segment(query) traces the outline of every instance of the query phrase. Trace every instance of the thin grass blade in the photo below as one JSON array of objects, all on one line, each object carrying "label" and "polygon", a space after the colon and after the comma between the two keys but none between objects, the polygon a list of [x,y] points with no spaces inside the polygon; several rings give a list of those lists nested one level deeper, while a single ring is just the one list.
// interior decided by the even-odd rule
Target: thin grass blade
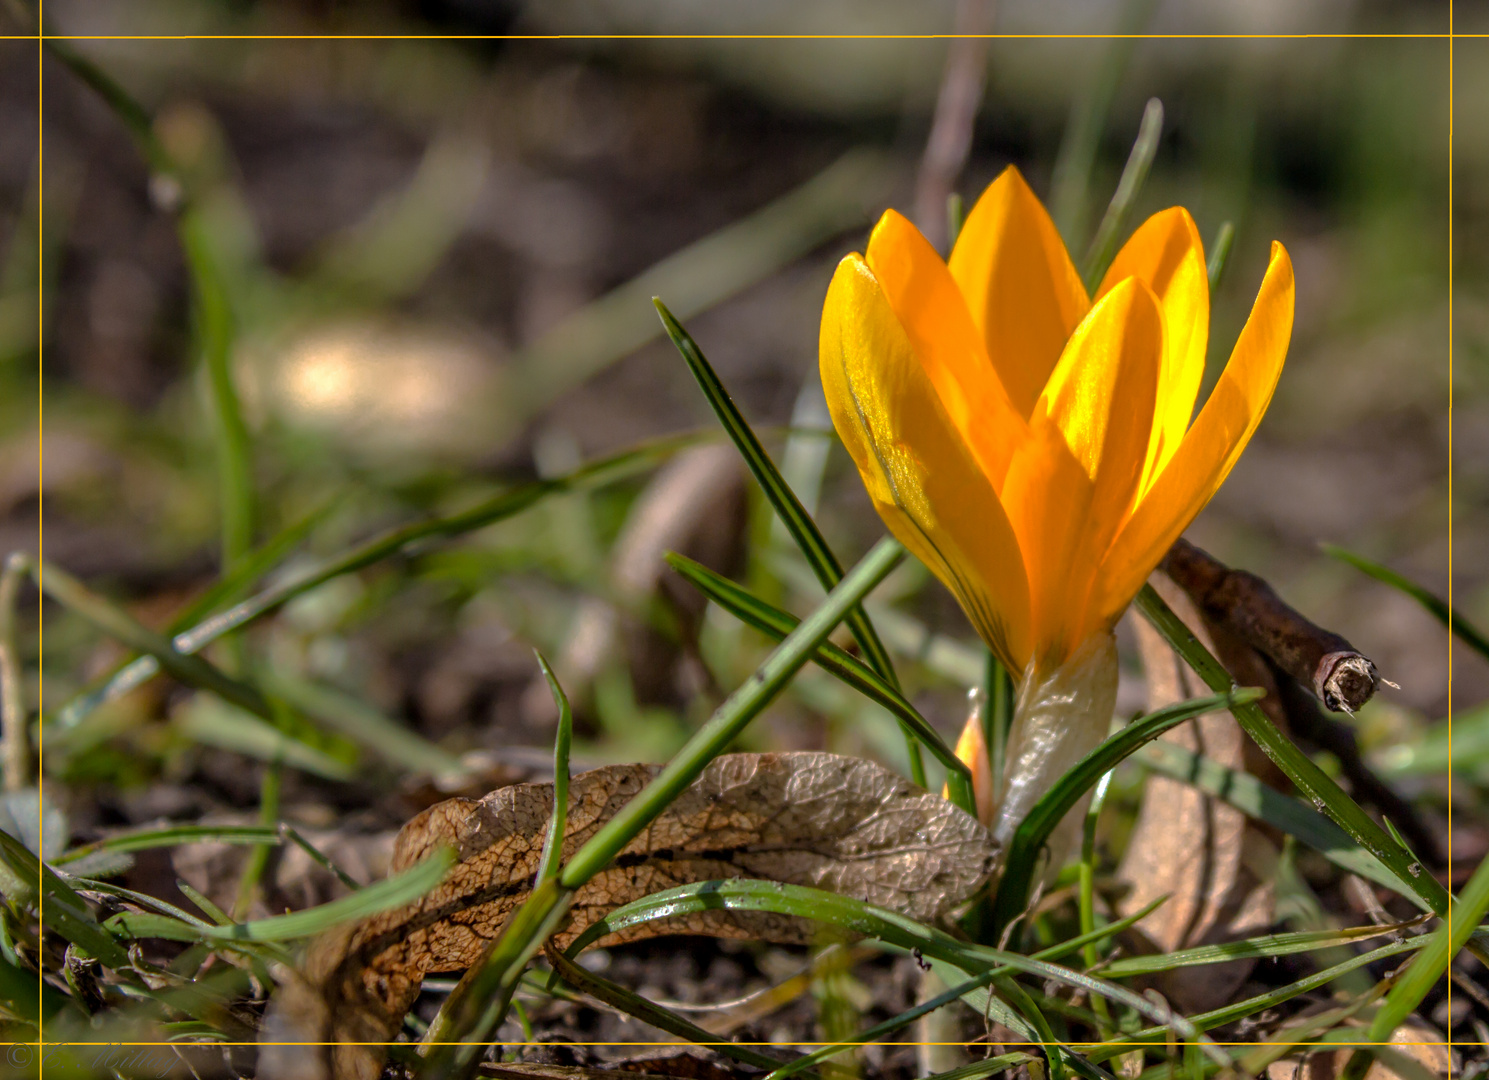
[{"label": "thin grass blade", "polygon": [[[1443,977],[1452,961],[1463,949],[1489,911],[1489,858],[1484,858],[1472,875],[1441,925],[1431,936],[1427,944],[1392,988],[1369,1026],[1367,1037],[1369,1042],[1388,1043],[1396,1030],[1413,1012],[1436,983]],[[1342,1080],[1361,1080],[1369,1066],[1371,1051],[1359,1050],[1351,1057]]]},{"label": "thin grass blade", "polygon": [[262,825],[244,826],[180,825],[163,828],[137,830],[119,834],[72,848],[57,857],[54,861],[59,866],[64,866],[100,851],[131,852],[198,842],[212,842],[249,845],[281,843],[280,833],[275,827]]},{"label": "thin grass blade", "polygon": [[[820,921],[857,935],[940,960],[972,975],[995,968],[1008,968],[1008,972],[1048,979],[1103,996],[1176,1029],[1187,1038],[1196,1038],[1198,1033],[1188,1022],[1155,1007],[1154,1003],[1106,980],[1023,955],[961,941],[907,917],[846,896],[807,887],[748,879],[732,879],[670,889],[612,912],[585,930],[567,950],[571,957],[600,937],[649,918],[714,910],[763,911]],[[1226,1055],[1211,1043],[1206,1050],[1213,1060],[1227,1061]],[[634,913],[647,909],[644,919]]]},{"label": "thin grass blade", "polygon": [[[949,769],[970,776],[970,771],[938,733],[898,691],[860,660],[830,642],[825,642],[813,657],[813,662],[888,710],[924,744],[938,760]],[[682,555],[669,552],[665,558],[669,565],[719,606],[742,621],[777,641],[782,640],[801,623],[797,617],[766,602],[736,583]]]},{"label": "thin grass blade", "polygon": [[553,808],[540,859],[537,879],[539,883],[556,877],[560,868],[568,809],[568,789],[570,777],[569,763],[573,716],[570,703],[545,657],[535,649],[535,654],[559,713],[554,749],[554,775]]},{"label": "thin grass blade", "polygon": [[[413,549],[423,541],[458,536],[522,513],[547,497],[620,480],[657,465],[680,450],[715,437],[712,432],[694,432],[655,440],[583,466],[566,475],[516,485],[466,510],[392,528],[283,581],[279,582],[177,634],[171,642],[176,652],[190,656],[223,635],[250,622],[326,582]],[[126,665],[105,686],[67,702],[56,714],[59,721],[75,726],[93,708],[145,683],[162,669],[155,655],[144,655]]]},{"label": "thin grass blade", "polygon": [[131,937],[156,937],[168,940],[221,942],[286,942],[313,936],[341,923],[361,919],[417,900],[436,887],[456,861],[454,850],[443,848],[409,869],[378,883],[364,887],[347,896],[304,910],[258,920],[224,926],[197,926],[164,916],[127,912],[113,916],[103,925]]},{"label": "thin grass blade", "polygon": [[426,1035],[426,1043],[449,1042],[450,1046],[436,1046],[420,1072],[420,1080],[465,1080],[475,1067],[479,1053],[503,1019],[524,967],[566,914],[573,892],[600,871],[686,787],[781,691],[845,617],[902,559],[906,550],[890,537],[877,544],[816,609],[717,710],[654,780],[581,847],[556,877],[540,883],[511,917],[480,963],[468,971]]},{"label": "thin grass blade", "polygon": [[[654,303],[671,340],[681,354],[713,410],[786,529],[794,539],[825,592],[833,590],[842,579],[843,569],[805,508],[788,485],[698,346],[659,298]],[[890,657],[861,606],[850,612],[845,621],[872,669],[896,690],[900,688]],[[922,787],[927,785],[918,747],[912,740],[908,745],[913,779]]]},{"label": "thin grass blade", "polygon": [[1144,749],[1143,760],[1147,766],[1225,802],[1258,821],[1264,822],[1301,840],[1341,868],[1386,887],[1418,903],[1425,910],[1431,909],[1413,890],[1371,853],[1363,848],[1330,819],[1299,800],[1280,793],[1249,774],[1229,768],[1175,744],[1160,741]]},{"label": "thin grass blade", "polygon": [[[1255,702],[1231,706],[1231,712],[1248,735],[1316,807],[1334,819],[1353,840],[1376,857],[1439,915],[1445,916],[1450,898],[1441,883],[1396,842],[1333,780],[1273,725]],[[1140,611],[1211,689],[1221,693],[1235,685],[1226,671],[1148,584],[1144,586],[1135,602]]]},{"label": "thin grass blade", "polygon": [[[549,950],[548,955],[556,973],[573,988],[644,1022],[694,1044],[706,1047],[748,1065],[769,1070],[778,1070],[782,1061],[721,1038],[678,1015],[614,983],[586,970],[556,951]],[[800,1057],[797,1062],[808,1060]]]},{"label": "thin grass blade", "polygon": [[1489,637],[1457,612],[1452,610],[1446,601],[1419,584],[1379,563],[1337,545],[1323,543],[1322,550],[1329,555],[1354,567],[1367,575],[1408,595],[1453,632],[1458,637],[1482,656],[1489,658]]},{"label": "thin grass blade", "polygon": [[1139,129],[1116,189],[1087,252],[1083,277],[1088,293],[1094,293],[1115,254],[1117,238],[1129,212],[1145,180],[1157,150],[1162,131],[1164,112],[1161,100],[1151,97],[1145,106]]}]

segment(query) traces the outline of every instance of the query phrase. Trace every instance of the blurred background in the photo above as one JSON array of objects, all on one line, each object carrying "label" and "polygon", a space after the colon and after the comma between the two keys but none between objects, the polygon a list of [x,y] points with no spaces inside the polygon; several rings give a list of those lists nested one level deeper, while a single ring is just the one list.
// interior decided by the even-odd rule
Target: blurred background
[{"label": "blurred background", "polygon": [[[42,288],[45,555],[162,629],[214,580],[223,561],[223,503],[204,352],[216,342],[230,363],[244,421],[251,489],[233,551],[282,542],[271,582],[387,527],[472,506],[515,483],[554,476],[665,435],[703,433],[663,464],[542,501],[511,520],[418,547],[304,595],[236,640],[230,662],[263,672],[330,727],[295,750],[284,797],[311,815],[381,807],[395,824],[418,797],[411,764],[369,751],[350,715],[405,726],[489,785],[546,758],[554,717],[530,650],[541,647],[578,703],[582,760],[662,760],[766,652],[765,642],[704,605],[659,560],[681,549],[803,614],[821,594],[745,478],[647,300],[656,293],[682,318],[817,516],[844,563],[854,562],[882,529],[825,421],[815,375],[818,314],[832,268],[887,206],[910,208],[948,53],[945,40],[91,40],[71,45],[134,94],[196,191],[190,238],[217,273],[224,310],[192,318],[194,281],[175,215],[182,191],[148,167],[117,114],[55,58],[45,61],[45,214],[37,224],[35,44],[0,42],[0,547],[34,551],[37,528],[37,288]],[[1456,44],[1454,502],[1449,506],[1449,65],[1443,38],[1274,40],[1001,40],[991,43],[967,164],[954,187],[970,202],[1003,167],[1016,163],[1051,208],[1078,262],[1108,201],[1150,97],[1167,110],[1154,167],[1125,228],[1176,202],[1190,207],[1207,242],[1230,220],[1236,245],[1213,305],[1208,388],[1245,318],[1275,238],[1297,265],[1297,326],[1276,400],[1245,457],[1188,535],[1223,560],[1265,575],[1294,606],[1352,640],[1395,683],[1354,720],[1372,762],[1439,813],[1446,783],[1408,752],[1448,710],[1448,635],[1413,601],[1321,553],[1321,541],[1348,546],[1446,595],[1454,518],[1453,598],[1468,617],[1489,624],[1489,182],[1489,40]],[[124,657],[73,615],[46,610],[47,770],[79,828],[257,805],[260,766],[284,746],[203,698],[152,683],[67,724],[51,714]],[[45,9],[60,33],[411,34],[951,31],[954,5],[752,3],[747,12],[666,2],[114,3],[54,0]],[[997,32],[1442,33],[1446,4],[1367,1],[1033,4],[999,4]],[[916,566],[893,577],[876,613],[918,705],[949,736],[959,729],[981,656],[956,605]],[[899,761],[904,751],[889,716],[810,671],[747,736],[751,747],[827,748]],[[1478,757],[1461,759],[1459,858],[1477,858],[1489,764],[1489,716]],[[1489,694],[1489,666],[1462,646],[1455,653],[1453,704],[1465,719]],[[1122,709],[1144,704],[1134,658]]]}]

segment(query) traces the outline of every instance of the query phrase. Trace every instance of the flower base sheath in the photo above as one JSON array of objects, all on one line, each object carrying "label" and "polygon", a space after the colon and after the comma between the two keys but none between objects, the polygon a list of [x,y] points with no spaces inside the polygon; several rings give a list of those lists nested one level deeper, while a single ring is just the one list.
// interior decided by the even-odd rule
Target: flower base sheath
[{"label": "flower base sheath", "polygon": [[1288,253],[1276,242],[1251,313],[1211,394],[1194,415],[1208,344],[1209,291],[1202,245],[1190,213],[1176,207],[1151,216],[1123,246],[1093,298],[1087,293],[1047,213],[1016,170],[1010,167],[987,189],[968,216],[949,260],[944,261],[906,218],[891,210],[881,218],[863,255],[849,254],[838,266],[824,306],[820,345],[822,379],[833,421],[887,527],[950,588],[980,636],[1020,682],[1003,790],[988,819],[1005,843],[1038,794],[1107,733],[1116,678],[1111,629],[1155,566],[1224,480],[1265,412],[1282,367],[1291,331],[1295,287]]}]

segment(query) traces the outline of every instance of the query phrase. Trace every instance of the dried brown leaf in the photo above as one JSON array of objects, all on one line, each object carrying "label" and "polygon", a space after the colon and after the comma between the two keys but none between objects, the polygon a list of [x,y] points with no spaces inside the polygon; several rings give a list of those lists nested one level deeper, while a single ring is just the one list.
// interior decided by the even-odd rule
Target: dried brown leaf
[{"label": "dried brown leaf", "polygon": [[[1123,913],[1137,911],[1166,894],[1169,900],[1136,925],[1160,952],[1168,952],[1258,932],[1271,922],[1273,902],[1268,869],[1276,854],[1267,836],[1250,824],[1242,813],[1173,779],[1154,776],[1147,780],[1142,807],[1119,871],[1119,878],[1132,887],[1122,902]],[[1223,1004],[1248,975],[1255,961],[1246,960],[1165,973],[1154,980],[1158,989],[1184,1012],[1205,1010]],[[1153,710],[1208,692],[1198,679],[1146,621],[1134,619],[1148,685],[1148,709]],[[1203,715],[1162,736],[1235,769],[1247,770],[1246,739],[1228,711]],[[1237,643],[1203,622],[1191,599],[1162,574],[1154,574],[1153,585],[1212,652],[1216,649],[1243,685],[1271,686],[1270,675],[1259,661],[1256,671],[1235,672]]]},{"label": "dried brown leaf", "polygon": [[[871,761],[823,753],[733,754],[719,757],[603,871],[576,892],[568,923],[553,938],[559,948],[619,905],[679,884],[726,878],[760,878],[832,890],[929,922],[968,899],[989,875],[996,851],[989,832],[972,817]],[[392,1038],[426,974],[461,970],[474,962],[531,888],[553,802],[551,783],[507,786],[478,800],[457,798],[435,805],[408,822],[396,840],[390,872],[410,867],[444,843],[456,847],[460,860],[443,883],[417,903],[330,931],[311,943],[298,977],[290,979],[271,1010],[264,1038],[282,1042],[378,1043]],[[582,773],[571,782],[564,857],[569,857],[657,774],[656,766],[620,764]],[[711,912],[654,922],[602,939],[604,944],[676,932],[804,944],[812,930],[798,920],[768,913]],[[357,1054],[337,1055],[335,1076],[365,1075]]]}]

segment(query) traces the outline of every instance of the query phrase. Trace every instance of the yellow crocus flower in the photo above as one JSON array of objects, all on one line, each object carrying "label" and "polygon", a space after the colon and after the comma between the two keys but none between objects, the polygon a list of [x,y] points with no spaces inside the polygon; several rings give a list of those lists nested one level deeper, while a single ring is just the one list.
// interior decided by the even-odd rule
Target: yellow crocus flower
[{"label": "yellow crocus flower", "polygon": [[1192,424],[1208,340],[1209,291],[1202,245],[1190,213],[1177,206],[1149,217],[1122,248],[1091,301],[1049,216],[1016,169],[1009,167],[985,192],[969,215],[947,262],[901,214],[889,210],[876,225],[865,255],[849,254],[837,268],[825,302],[820,339],[821,376],[833,421],[886,525],[955,595],[975,629],[1020,683],[995,831],[1005,841],[1037,794],[1107,732],[1117,681],[1111,629],[1163,555],[1219,487],[1263,416],[1280,373],[1291,331],[1295,285],[1288,253],[1275,242],[1260,290],[1222,376]]}]

